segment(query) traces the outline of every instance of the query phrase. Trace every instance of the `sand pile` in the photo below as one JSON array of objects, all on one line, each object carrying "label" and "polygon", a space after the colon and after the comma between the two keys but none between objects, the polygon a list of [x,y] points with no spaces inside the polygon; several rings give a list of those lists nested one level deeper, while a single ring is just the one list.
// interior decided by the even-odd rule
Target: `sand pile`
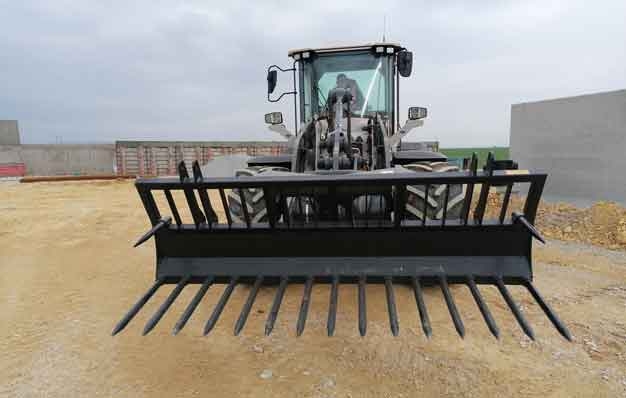
[{"label": "sand pile", "polygon": [[626,249],[626,209],[613,202],[596,202],[591,207],[581,209],[565,203],[547,203],[543,202],[540,207],[538,217],[538,227],[549,237],[561,240],[582,242],[613,249]]},{"label": "sand pile", "polygon": [[[618,204],[613,202],[600,201],[587,208],[580,208],[570,204],[561,202],[553,203],[541,201],[536,220],[536,224],[538,228],[546,238],[568,241],[574,241],[591,244],[611,249],[626,250],[626,209]],[[489,197],[486,218],[498,216],[503,197],[503,193],[491,193]],[[524,198],[513,194],[507,217],[513,211],[523,213]]]}]

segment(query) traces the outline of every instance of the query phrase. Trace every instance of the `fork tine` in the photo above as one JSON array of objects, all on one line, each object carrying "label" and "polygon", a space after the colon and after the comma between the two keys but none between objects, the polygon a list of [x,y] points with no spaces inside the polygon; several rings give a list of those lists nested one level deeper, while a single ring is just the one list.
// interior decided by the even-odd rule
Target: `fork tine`
[{"label": "fork tine", "polygon": [[215,307],[213,312],[206,324],[204,330],[203,335],[207,335],[214,327],[218,320],[226,304],[236,285],[238,280],[238,276],[232,276],[230,281],[219,300]]},{"label": "fork tine", "polygon": [[246,322],[254,301],[258,293],[258,291],[263,282],[263,276],[257,276],[254,284],[250,292],[246,302],[235,325],[234,330],[234,335],[239,335],[244,326]]},{"label": "fork tine", "polygon": [[394,293],[393,291],[392,278],[390,277],[385,277],[385,286],[387,301],[388,311],[389,315],[390,327],[393,335],[396,336],[399,334],[399,325],[397,312]]},{"label": "fork tine", "polygon": [[191,277],[187,276],[182,278],[174,289],[151,318],[149,320],[146,324],[142,334],[145,335],[149,333],[157,324],[162,317],[184,288],[188,282]]},{"label": "fork tine", "polygon": [[118,323],[113,330],[112,333],[113,336],[122,331],[147,302],[151,298],[161,285],[165,282],[165,278],[161,277],[155,281],[151,288],[139,299],[127,313]]},{"label": "fork tine", "polygon": [[313,283],[313,277],[308,277],[305,285],[302,299],[300,311],[297,323],[297,336],[299,336],[303,333],[306,321],[310,300]]},{"label": "fork tine", "polygon": [[178,334],[186,324],[195,309],[206,293],[213,281],[213,276],[207,276],[204,281],[202,285],[190,303],[187,307],[174,327],[172,334],[174,335]]},{"label": "fork tine", "polygon": [[447,280],[445,275],[440,275],[439,278],[440,285],[448,308],[454,324],[457,331],[462,338],[465,334],[465,329],[457,308],[448,286]]},{"label": "fork tine", "polygon": [[268,336],[270,335],[274,327],[275,322],[277,318],[280,307],[288,282],[288,277],[281,277],[281,280],[273,302],[272,307],[267,319],[265,327],[265,335]]},{"label": "fork tine", "polygon": [[503,282],[502,278],[498,277],[496,280],[496,285],[507,304],[513,313],[519,324],[527,336],[532,340],[534,340],[534,333],[531,327],[519,309],[513,298]]}]

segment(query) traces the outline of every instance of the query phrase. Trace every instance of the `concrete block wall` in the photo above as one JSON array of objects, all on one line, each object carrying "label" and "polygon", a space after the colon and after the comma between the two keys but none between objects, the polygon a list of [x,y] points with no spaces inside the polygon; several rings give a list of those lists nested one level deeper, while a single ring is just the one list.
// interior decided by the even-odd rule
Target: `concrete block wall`
[{"label": "concrete block wall", "polygon": [[512,105],[511,114],[510,149],[512,158],[519,162],[521,168],[527,168],[545,171],[549,174],[545,190],[547,197],[557,199],[579,199],[583,201],[611,200],[626,204],[626,90],[616,91]]},{"label": "concrete block wall", "polygon": [[8,164],[23,163],[23,161],[21,149],[21,145],[0,145],[0,164]]},{"label": "concrete block wall", "polygon": [[110,144],[60,145],[48,145],[30,144],[28,145],[18,145],[0,146],[0,164],[21,163],[25,164],[27,175],[69,175],[92,174],[114,174],[114,145]]},{"label": "concrete block wall", "polygon": [[3,175],[20,175],[24,174],[31,175],[64,175],[109,174],[148,176],[159,175],[177,175],[176,166],[182,159],[190,166],[193,160],[198,160],[202,165],[214,158],[224,155],[242,154],[250,156],[278,154],[286,150],[286,142],[210,142],[152,141],[119,141],[115,144],[56,144],[0,145],[0,163]]},{"label": "concrete block wall", "polygon": [[24,176],[26,172],[26,168],[22,157],[20,145],[0,145],[0,178],[11,177],[19,177]]}]

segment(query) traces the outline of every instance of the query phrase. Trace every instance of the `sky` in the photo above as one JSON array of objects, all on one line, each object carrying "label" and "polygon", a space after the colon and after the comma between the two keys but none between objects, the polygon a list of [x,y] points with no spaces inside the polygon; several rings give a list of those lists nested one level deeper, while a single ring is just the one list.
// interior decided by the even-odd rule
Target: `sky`
[{"label": "sky", "polygon": [[[411,132],[408,141],[438,140],[443,147],[508,146],[511,104],[626,88],[626,1],[550,0],[498,1],[421,1],[417,0],[374,2],[340,0],[308,2],[286,1],[134,1],[58,0],[52,1],[0,0],[0,119],[19,119],[22,143],[66,143],[111,142],[118,140],[281,140],[281,136],[266,129],[262,115],[272,111],[283,111],[287,126],[293,126],[293,106],[289,96],[276,105],[266,101],[266,67],[272,64],[289,66],[288,49],[379,41],[385,31],[387,41],[399,42],[413,53],[413,74],[401,82],[401,116],[409,106],[425,106],[430,110],[424,126]],[[287,75],[279,76],[279,89],[289,82]]]}]

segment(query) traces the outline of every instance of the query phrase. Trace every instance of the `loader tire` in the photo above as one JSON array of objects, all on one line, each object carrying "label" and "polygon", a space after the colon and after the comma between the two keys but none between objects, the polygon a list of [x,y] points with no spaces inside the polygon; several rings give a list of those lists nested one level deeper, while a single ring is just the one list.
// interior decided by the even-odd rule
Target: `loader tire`
[{"label": "loader tire", "polygon": [[[268,222],[267,214],[267,210],[262,188],[245,188],[241,190],[245,200],[251,223],[259,223]],[[230,190],[227,195],[228,204],[231,217],[234,223],[246,223],[240,196],[238,190]],[[236,170],[235,177],[246,176],[251,176],[253,177],[268,171],[289,171],[283,167],[264,166],[255,166],[244,169]]]},{"label": "loader tire", "polygon": [[[423,212],[424,207],[425,185],[407,185],[408,196],[405,211],[405,218],[416,220],[423,220],[424,215]],[[426,220],[440,220],[443,216],[446,185],[431,185],[428,190],[426,210]],[[449,185],[448,204],[446,212],[446,220],[457,219],[460,217],[465,195],[462,183]],[[446,162],[421,162],[403,166],[406,168],[418,172],[428,172],[439,173],[460,171],[457,166],[451,165]]]}]

